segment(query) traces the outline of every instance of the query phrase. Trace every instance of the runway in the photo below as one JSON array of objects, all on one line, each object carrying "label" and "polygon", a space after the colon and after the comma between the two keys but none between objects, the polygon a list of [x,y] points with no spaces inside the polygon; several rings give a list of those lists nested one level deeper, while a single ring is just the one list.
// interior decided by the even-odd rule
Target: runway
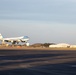
[{"label": "runway", "polygon": [[0,50],[0,75],[76,75],[76,51],[74,50],[15,50],[11,49],[13,50]]}]

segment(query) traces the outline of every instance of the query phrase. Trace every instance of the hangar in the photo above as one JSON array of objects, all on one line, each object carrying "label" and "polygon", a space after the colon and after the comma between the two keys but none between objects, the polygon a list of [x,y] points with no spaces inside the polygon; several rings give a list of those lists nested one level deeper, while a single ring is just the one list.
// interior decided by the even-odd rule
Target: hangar
[{"label": "hangar", "polygon": [[66,48],[70,47],[70,44],[62,43],[58,43],[60,44],[53,45],[49,45],[50,48]]}]

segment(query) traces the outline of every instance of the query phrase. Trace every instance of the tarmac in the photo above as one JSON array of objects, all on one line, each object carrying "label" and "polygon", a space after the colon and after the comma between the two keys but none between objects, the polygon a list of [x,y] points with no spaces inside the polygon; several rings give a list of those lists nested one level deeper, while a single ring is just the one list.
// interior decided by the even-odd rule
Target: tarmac
[{"label": "tarmac", "polygon": [[52,50],[45,48],[47,49],[42,48],[44,49],[33,48],[35,49],[31,48],[33,49],[17,49],[13,48],[11,49],[0,49],[0,75],[76,75],[76,50],[54,50],[50,49]]}]

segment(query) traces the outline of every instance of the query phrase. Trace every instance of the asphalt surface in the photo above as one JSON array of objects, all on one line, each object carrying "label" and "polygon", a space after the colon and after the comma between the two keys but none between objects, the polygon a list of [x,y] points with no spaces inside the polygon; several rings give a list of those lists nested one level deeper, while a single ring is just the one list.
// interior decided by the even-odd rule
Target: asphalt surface
[{"label": "asphalt surface", "polygon": [[57,51],[53,50],[0,50],[0,75],[76,75],[76,51],[74,50],[75,51],[71,50],[70,51],[68,50],[69,51],[63,50],[55,50]]}]

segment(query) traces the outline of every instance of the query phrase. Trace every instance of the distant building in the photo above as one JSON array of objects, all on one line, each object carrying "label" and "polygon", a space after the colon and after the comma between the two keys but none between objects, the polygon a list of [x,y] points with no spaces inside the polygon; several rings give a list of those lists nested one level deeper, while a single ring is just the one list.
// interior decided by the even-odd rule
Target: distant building
[{"label": "distant building", "polygon": [[50,48],[66,48],[70,47],[70,45],[65,43],[58,43],[60,44],[53,45],[49,45]]},{"label": "distant building", "polygon": [[76,45],[71,45],[70,48],[76,48]]}]

